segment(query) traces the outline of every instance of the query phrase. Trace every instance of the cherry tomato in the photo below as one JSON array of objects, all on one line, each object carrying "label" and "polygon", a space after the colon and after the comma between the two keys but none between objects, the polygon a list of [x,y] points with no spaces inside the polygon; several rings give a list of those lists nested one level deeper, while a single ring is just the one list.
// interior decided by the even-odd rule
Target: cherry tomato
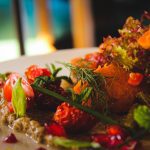
[{"label": "cherry tomato", "polygon": [[9,78],[4,85],[3,92],[4,90],[4,97],[7,101],[11,101],[12,95],[12,87],[10,83],[10,82]]},{"label": "cherry tomato", "polygon": [[19,77],[19,74],[15,73],[14,73],[10,74],[10,75],[5,84],[4,85],[3,92],[4,90],[4,98],[8,101],[10,102],[12,97],[12,88],[15,84]]},{"label": "cherry tomato", "polygon": [[143,75],[140,73],[130,73],[129,75],[128,84],[132,85],[133,86],[137,86],[141,83],[143,79]]},{"label": "cherry tomato", "polygon": [[[20,77],[21,76],[17,73],[12,73],[8,78],[5,84],[3,89],[4,93],[4,98],[9,102],[11,102],[12,96],[12,90],[15,84]],[[22,86],[24,90],[27,97],[32,97],[30,98],[34,97],[34,93],[32,88],[25,78],[22,78]]]},{"label": "cherry tomato", "polygon": [[36,77],[43,76],[50,76],[51,73],[50,72],[47,68],[41,68],[36,65],[31,65],[30,67],[26,69],[25,74],[29,82],[29,83],[33,83]]}]

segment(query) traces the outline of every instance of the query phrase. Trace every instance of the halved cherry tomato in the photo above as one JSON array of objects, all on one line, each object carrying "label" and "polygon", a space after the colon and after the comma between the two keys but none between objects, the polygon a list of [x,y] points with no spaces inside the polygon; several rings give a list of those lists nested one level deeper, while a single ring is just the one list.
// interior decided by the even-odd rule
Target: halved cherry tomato
[{"label": "halved cherry tomato", "polygon": [[143,75],[140,73],[130,73],[129,75],[128,84],[132,85],[133,86],[137,86],[141,83],[143,79]]},{"label": "halved cherry tomato", "polygon": [[51,74],[51,72],[46,68],[41,68],[36,65],[32,65],[26,69],[25,74],[29,82],[29,83],[33,83],[36,77],[43,76],[50,76]]},{"label": "halved cherry tomato", "polygon": [[10,102],[12,97],[12,87],[10,83],[10,79],[9,81],[8,79],[4,85],[3,89],[4,93],[3,91],[4,95],[4,98],[8,101]]},{"label": "halved cherry tomato", "polygon": [[[12,73],[8,78],[5,84],[3,89],[4,93],[4,98],[9,102],[11,102],[12,96],[12,90],[15,84],[20,77],[21,76],[17,73]],[[34,97],[34,93],[32,88],[25,78],[22,78],[22,86],[25,92],[26,96],[31,98]]]}]

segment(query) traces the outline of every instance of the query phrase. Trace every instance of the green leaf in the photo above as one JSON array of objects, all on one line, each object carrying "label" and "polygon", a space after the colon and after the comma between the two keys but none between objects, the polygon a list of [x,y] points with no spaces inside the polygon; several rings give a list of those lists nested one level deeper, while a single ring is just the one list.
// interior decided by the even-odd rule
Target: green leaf
[{"label": "green leaf", "polygon": [[43,85],[48,85],[52,82],[50,77],[46,76],[40,76],[35,79],[33,84],[36,85],[37,85],[41,87],[45,86]]},{"label": "green leaf", "polygon": [[138,124],[139,126],[145,128],[145,129],[150,131],[150,108],[145,105],[141,105],[137,107],[134,111],[134,119]]},{"label": "green leaf", "polygon": [[71,84],[73,84],[73,82],[70,77],[64,76],[60,76],[55,79],[57,80],[64,80]]},{"label": "green leaf", "polygon": [[0,78],[2,81],[6,81],[8,76],[9,76],[10,73],[9,72],[4,74],[0,73]]},{"label": "green leaf", "polygon": [[62,69],[63,68],[57,68],[53,73],[53,77],[57,78],[56,77],[57,75]]},{"label": "green leaf", "polygon": [[52,143],[57,146],[60,146],[65,148],[69,148],[70,150],[70,148],[74,149],[79,148],[89,148],[87,147],[96,148],[100,148],[100,144],[99,144],[95,142],[89,142],[85,141],[73,140],[62,137],[53,137],[52,139]]},{"label": "green leaf", "polygon": [[26,101],[26,96],[21,84],[22,78],[19,78],[14,87],[13,86],[12,95],[12,104],[15,112],[17,116],[17,117],[21,117],[25,115],[26,111],[26,104],[27,106]]},{"label": "green leaf", "polygon": [[78,97],[78,98],[81,103],[84,99],[84,101],[88,100],[89,97],[92,91],[92,87],[88,87],[84,89]]},{"label": "green leaf", "polygon": [[56,70],[56,66],[53,64],[49,65],[51,66],[50,69],[51,67],[50,71],[51,69],[52,73]]}]

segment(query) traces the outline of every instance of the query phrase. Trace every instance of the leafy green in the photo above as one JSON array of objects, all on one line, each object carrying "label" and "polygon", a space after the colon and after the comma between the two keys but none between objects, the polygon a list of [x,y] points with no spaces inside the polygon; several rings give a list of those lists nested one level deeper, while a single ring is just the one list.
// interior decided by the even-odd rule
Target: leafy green
[{"label": "leafy green", "polygon": [[56,146],[60,146],[65,148],[69,148],[70,150],[70,148],[74,149],[79,148],[89,148],[87,147],[96,148],[100,148],[100,144],[99,144],[95,142],[81,141],[77,140],[73,140],[62,137],[53,137],[52,139],[52,143]]},{"label": "leafy green", "polygon": [[12,104],[15,112],[18,117],[21,117],[25,115],[26,111],[26,104],[27,106],[26,101],[26,96],[21,84],[22,78],[19,78],[14,87],[13,86],[12,95]]},{"label": "leafy green", "polygon": [[91,87],[87,87],[79,94],[75,94],[73,90],[72,89],[68,89],[68,92],[70,92],[72,96],[72,98],[71,96],[72,100],[77,102],[81,104],[82,104],[83,101],[87,101],[91,94],[92,90],[92,88]]},{"label": "leafy green", "polygon": [[51,76],[51,80],[55,80],[58,74],[62,69],[61,67],[57,68],[56,67],[54,64],[50,64],[50,66],[48,65],[46,65],[49,70],[51,73],[50,78]]},{"label": "leafy green", "polygon": [[145,129],[150,131],[150,108],[145,105],[142,105],[138,106],[136,109],[135,107],[134,114],[134,119],[138,124],[139,126],[145,128]]},{"label": "leafy green", "polygon": [[114,60],[118,62],[119,64],[123,66],[123,68],[127,70],[132,69],[134,65],[138,60],[137,58],[133,59],[132,57],[128,56],[128,55],[127,51],[120,46],[116,46],[118,47],[114,47],[113,51],[115,54]]},{"label": "leafy green", "polygon": [[66,98],[67,97],[64,97],[61,95],[57,93],[52,91],[45,88],[43,88],[33,84],[32,87],[36,90],[44,94],[46,94],[53,97],[58,99],[63,102],[66,102],[75,107],[83,111],[84,111],[100,120],[102,123],[109,124],[118,124],[118,122],[105,115],[94,110],[88,107],[82,105],[76,102]]},{"label": "leafy green", "polygon": [[51,78],[47,76],[40,76],[36,78],[35,79],[33,85],[36,85],[41,87],[49,85],[51,82],[52,84]]},{"label": "leafy green", "polygon": [[6,81],[7,79],[7,77],[10,73],[1,74],[0,72],[0,78],[2,81]]}]

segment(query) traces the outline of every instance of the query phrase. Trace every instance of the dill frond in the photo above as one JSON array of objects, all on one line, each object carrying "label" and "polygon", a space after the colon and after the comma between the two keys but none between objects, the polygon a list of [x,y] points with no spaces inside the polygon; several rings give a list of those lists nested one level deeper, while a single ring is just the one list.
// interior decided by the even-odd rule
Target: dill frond
[{"label": "dill frond", "polygon": [[106,98],[105,83],[106,85],[105,77],[103,75],[96,73],[91,69],[87,68],[83,68],[81,67],[75,66],[69,63],[60,63],[62,64],[71,71],[75,73],[75,77],[76,77],[78,81],[80,80],[84,82],[88,82],[88,85],[93,89],[91,94],[91,98],[95,100],[92,100],[92,104],[93,106],[97,106],[97,102],[98,103],[105,108],[103,109],[106,110],[107,110],[107,102]]}]

